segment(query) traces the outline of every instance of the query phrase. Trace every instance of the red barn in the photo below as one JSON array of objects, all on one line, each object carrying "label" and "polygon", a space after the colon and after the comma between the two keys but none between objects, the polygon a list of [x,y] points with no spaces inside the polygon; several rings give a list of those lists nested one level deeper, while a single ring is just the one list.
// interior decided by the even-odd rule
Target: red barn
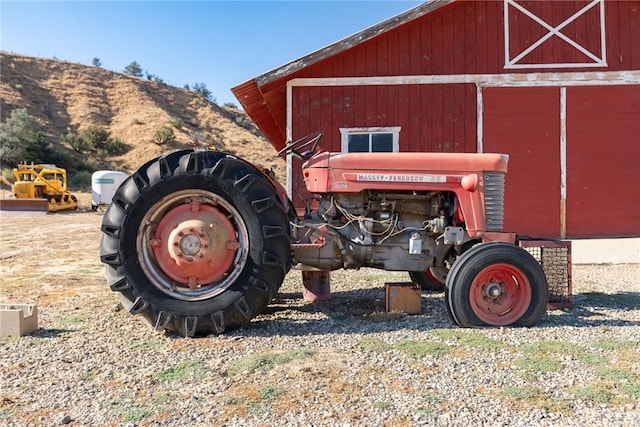
[{"label": "red barn", "polygon": [[[432,0],[318,51],[248,81],[232,89],[244,109],[278,150],[285,142],[318,130],[325,131],[321,146],[329,151],[476,152],[497,152],[510,154],[505,197],[505,229],[525,236],[553,238],[640,236],[640,1],[579,0],[557,1],[529,1],[517,0],[487,1]],[[303,187],[298,164],[289,165],[288,188],[294,202]]]}]

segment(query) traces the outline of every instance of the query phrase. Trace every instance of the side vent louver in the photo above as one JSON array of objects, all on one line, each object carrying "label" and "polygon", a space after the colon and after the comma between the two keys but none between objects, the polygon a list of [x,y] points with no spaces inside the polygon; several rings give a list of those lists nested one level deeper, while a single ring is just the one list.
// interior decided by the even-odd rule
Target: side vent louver
[{"label": "side vent louver", "polygon": [[503,231],[504,219],[504,183],[505,177],[504,173],[496,172],[484,172],[485,206],[486,211],[485,213],[487,224],[487,231],[494,231],[496,232]]}]

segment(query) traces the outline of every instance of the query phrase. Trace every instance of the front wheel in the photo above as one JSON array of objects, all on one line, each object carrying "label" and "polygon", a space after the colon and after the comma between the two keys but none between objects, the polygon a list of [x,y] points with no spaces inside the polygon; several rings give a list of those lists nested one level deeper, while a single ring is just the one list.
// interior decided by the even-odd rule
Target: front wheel
[{"label": "front wheel", "polygon": [[540,321],[545,311],[548,300],[548,286],[545,275],[539,263],[525,250],[515,245],[499,242],[493,242],[475,246],[458,258],[446,279],[445,299],[452,318],[459,326],[466,327],[499,326],[533,326]]},{"label": "front wheel", "polygon": [[220,152],[187,150],[173,153],[145,164],[120,186],[103,220],[100,250],[101,259],[106,265],[107,281],[113,291],[117,292],[124,307],[132,314],[140,314],[153,328],[172,330],[184,336],[207,335],[243,326],[253,317],[263,311],[279,288],[290,266],[290,247],[287,216],[272,186],[263,175],[248,163]]}]

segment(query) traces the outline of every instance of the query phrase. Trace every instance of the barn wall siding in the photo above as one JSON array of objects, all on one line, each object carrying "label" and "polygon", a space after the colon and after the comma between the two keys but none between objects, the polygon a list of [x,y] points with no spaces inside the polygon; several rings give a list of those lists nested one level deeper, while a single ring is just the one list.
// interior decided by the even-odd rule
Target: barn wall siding
[{"label": "barn wall siding", "polygon": [[[505,69],[504,1],[458,1],[443,7],[431,13],[383,33],[373,39],[356,45],[278,79],[271,79],[258,88],[276,123],[286,126],[286,82],[298,78],[325,77],[360,77],[418,75],[485,74],[524,73],[558,71],[550,68],[526,69]],[[605,1],[605,27],[607,67],[589,69],[595,71],[611,71],[640,70],[640,1]],[[555,24],[557,20],[548,18],[554,16],[564,18],[568,11],[577,10],[589,1],[561,1],[527,2],[519,1]],[[534,42],[533,37],[544,32],[538,23],[522,18],[519,26],[510,26],[515,29],[510,41],[515,48]],[[554,36],[532,53],[538,60],[540,55],[550,61],[559,62],[565,61],[562,55],[574,49]],[[571,37],[591,47],[600,39],[600,33],[590,29],[589,22],[595,20],[587,15],[583,24],[572,32]],[[567,68],[560,71],[584,71],[584,68]],[[272,141],[277,147],[282,141]],[[540,13],[536,8],[544,8]]]},{"label": "barn wall siding", "polygon": [[570,125],[567,129],[567,237],[621,236],[640,235],[640,86],[591,87],[567,88],[567,121]]},{"label": "barn wall siding", "polygon": [[[505,71],[505,58],[504,9],[502,1],[467,1],[453,3],[437,13],[420,18],[408,24],[325,60],[321,66],[310,66],[293,77],[320,77],[314,72],[321,68],[323,77],[350,77],[412,75],[489,74],[512,72],[537,72],[550,71],[545,67]],[[640,1],[604,1],[604,10],[607,65],[599,68],[614,71],[640,69]],[[601,54],[600,9],[596,6],[564,27],[561,32],[596,55]],[[517,55],[549,31],[514,8],[508,7],[511,31],[508,39],[511,56]],[[524,58],[523,63],[581,63],[585,61],[585,55],[557,36],[553,36]],[[517,1],[552,26],[558,25],[591,2],[587,1]],[[565,67],[564,71],[585,69]]]},{"label": "barn wall siding", "polygon": [[505,192],[505,230],[517,232],[521,236],[552,238],[560,235],[560,215],[561,201],[560,175],[561,171],[560,156],[560,88],[554,87],[544,88],[485,88],[483,95],[485,104],[484,117],[486,133],[485,151],[504,153],[510,155]]},{"label": "barn wall siding", "polygon": [[[573,238],[640,235],[640,141],[640,85],[612,86],[553,88],[485,88],[483,92],[484,109],[485,150],[510,154],[510,159],[505,198],[505,227],[524,235],[548,238],[566,237]],[[562,124],[561,101],[563,89],[566,96],[566,121]],[[566,130],[564,137],[566,163],[563,167],[560,162],[563,140],[561,133],[564,126]],[[565,174],[566,190],[563,195],[561,172]],[[566,200],[564,209],[561,200]]]},{"label": "barn wall siding", "polygon": [[472,84],[439,85],[411,85],[324,87],[296,87],[293,91],[292,109],[294,113],[293,119],[296,124],[294,138],[322,129],[326,131],[322,141],[322,147],[326,150],[341,151],[339,128],[397,126],[401,127],[400,138],[400,151],[417,152],[421,151],[438,152],[476,152],[476,125],[477,113],[476,86]]},{"label": "barn wall siding", "polygon": [[[554,35],[533,49],[532,45],[550,32],[512,2],[494,1],[458,1],[286,76],[288,92],[283,89],[283,81],[274,81],[261,88],[270,103],[288,106],[272,113],[281,120],[288,108],[287,125],[294,139],[319,129],[326,131],[321,145],[325,150],[340,151],[340,127],[400,126],[400,151],[461,152],[504,152],[511,156],[507,181],[505,228],[523,235],[548,238],[640,235],[639,198],[640,118],[640,77],[640,1],[605,1],[602,8],[598,2],[571,22],[566,20],[592,1],[521,1],[516,3],[553,27],[564,25],[560,32],[571,39],[574,45]],[[293,193],[304,192],[297,161],[291,167]],[[547,80],[552,73],[561,73],[560,81]],[[441,76],[449,81],[428,81],[431,76]],[[380,77],[393,79],[375,82]]]}]

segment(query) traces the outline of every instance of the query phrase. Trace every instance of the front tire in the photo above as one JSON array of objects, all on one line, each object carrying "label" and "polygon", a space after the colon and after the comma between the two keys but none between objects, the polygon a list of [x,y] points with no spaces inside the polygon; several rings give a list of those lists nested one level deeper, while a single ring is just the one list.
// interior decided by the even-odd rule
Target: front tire
[{"label": "front tire", "polygon": [[103,219],[100,249],[101,260],[105,263],[107,281],[113,291],[117,292],[124,307],[132,314],[140,314],[153,328],[171,330],[184,336],[200,336],[241,327],[265,309],[277,291],[290,267],[290,246],[287,215],[268,179],[248,163],[222,152],[184,150],[153,160],[144,165],[121,185]]},{"label": "front tire", "polygon": [[538,262],[525,250],[515,245],[499,242],[493,242],[475,246],[458,258],[447,278],[445,293],[446,303],[452,318],[460,327],[507,326],[519,326],[528,327],[537,324],[544,314],[548,300],[548,286],[544,272]]}]

